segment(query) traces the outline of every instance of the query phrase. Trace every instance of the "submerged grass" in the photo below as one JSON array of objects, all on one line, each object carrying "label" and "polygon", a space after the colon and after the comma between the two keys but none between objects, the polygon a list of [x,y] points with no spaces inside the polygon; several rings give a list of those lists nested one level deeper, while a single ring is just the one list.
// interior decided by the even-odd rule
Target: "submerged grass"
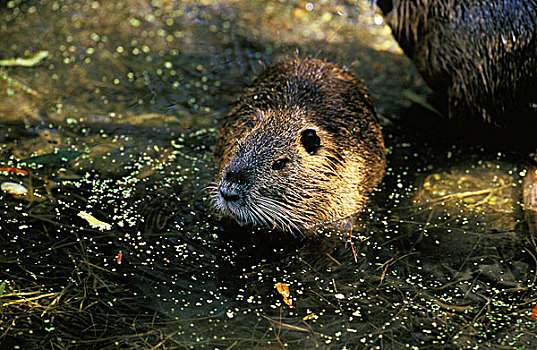
[{"label": "submerged grass", "polygon": [[[53,191],[54,201],[26,204],[24,200],[3,196],[2,245],[0,311],[0,340],[5,347],[85,349],[139,348],[143,349],[194,348],[252,348],[261,347],[289,348],[332,347],[427,348],[507,347],[530,348],[534,344],[536,325],[530,314],[537,301],[535,290],[535,249],[530,239],[508,231],[490,232],[461,226],[432,217],[429,212],[440,209],[448,213],[451,207],[429,197],[454,202],[466,198],[468,194],[485,196],[502,191],[499,187],[444,195],[439,185],[448,183],[434,176],[438,183],[425,185],[425,190],[407,198],[415,204],[409,212],[407,203],[402,203],[399,211],[388,216],[389,222],[368,224],[374,235],[357,247],[357,263],[341,240],[327,237],[294,242],[291,237],[272,237],[268,247],[258,248],[246,247],[248,241],[258,245],[269,237],[259,231],[242,243],[240,239],[230,245],[216,223],[204,226],[198,234],[178,230],[177,221],[160,233],[147,231],[131,240],[126,236],[135,230],[125,230],[117,226],[103,232],[92,227],[75,213],[90,203],[88,183],[100,189],[98,178],[90,181],[72,180]],[[273,289],[274,281],[282,279],[289,281],[296,311],[284,304]],[[118,198],[95,211],[101,218],[123,199]],[[169,164],[153,173],[161,187],[162,173],[178,167]],[[176,213],[183,222],[189,218],[188,209],[179,206]],[[113,194],[120,179],[116,179],[103,191]],[[312,311],[319,317],[307,320],[302,319]],[[292,245],[286,250],[278,252],[286,241]],[[366,215],[382,216],[383,208],[377,208],[376,213]],[[478,201],[477,207],[485,209],[486,201]],[[411,221],[400,215],[415,215]],[[521,241],[501,244],[505,239]],[[423,229],[428,231],[425,237],[419,236]],[[462,241],[454,244],[453,235]],[[391,237],[379,237],[381,231]],[[464,204],[475,209],[476,203]],[[200,267],[210,275],[200,274]],[[57,203],[69,203],[69,211],[65,206]],[[135,198],[131,206],[138,206]]]}]

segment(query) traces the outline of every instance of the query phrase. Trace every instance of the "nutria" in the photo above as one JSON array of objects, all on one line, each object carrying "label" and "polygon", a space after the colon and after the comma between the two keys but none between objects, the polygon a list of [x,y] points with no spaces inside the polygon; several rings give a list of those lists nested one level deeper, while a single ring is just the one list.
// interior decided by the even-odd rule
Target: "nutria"
[{"label": "nutria", "polygon": [[519,122],[523,117],[537,118],[534,114],[537,101],[537,1],[533,0],[376,0],[392,30],[394,36],[404,51],[414,62],[421,74],[432,89],[448,98],[448,115],[477,115],[488,121],[501,126]]},{"label": "nutria", "polygon": [[252,87],[244,93],[224,118],[214,148],[215,159],[219,169],[216,182],[212,189],[212,195],[215,207],[220,214],[231,217],[240,223],[277,228],[284,231],[305,232],[319,225],[349,217],[363,208],[371,192],[383,177],[385,164],[385,151],[381,131],[366,87],[349,72],[330,63],[314,58],[296,59],[272,66],[254,81]]},{"label": "nutria", "polygon": [[[448,115],[476,114],[498,126],[508,127],[516,133],[513,148],[518,143],[529,142],[534,147],[537,122],[537,1],[533,0],[376,0],[402,49],[412,60],[430,87],[437,92],[448,97]],[[524,179],[523,198],[526,220],[532,233],[537,234],[537,163],[532,162]]]}]

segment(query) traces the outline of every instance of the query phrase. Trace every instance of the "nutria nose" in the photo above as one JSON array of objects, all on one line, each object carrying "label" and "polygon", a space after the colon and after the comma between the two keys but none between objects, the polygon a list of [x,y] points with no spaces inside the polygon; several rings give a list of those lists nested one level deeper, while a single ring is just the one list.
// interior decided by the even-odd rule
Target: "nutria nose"
[{"label": "nutria nose", "polygon": [[224,188],[222,187],[220,188],[219,189],[219,193],[222,198],[227,201],[231,202],[240,200],[240,196],[239,192],[235,189]]},{"label": "nutria nose", "polygon": [[227,170],[224,176],[225,180],[229,181],[231,183],[242,184],[246,184],[248,181],[246,172],[243,170]]}]

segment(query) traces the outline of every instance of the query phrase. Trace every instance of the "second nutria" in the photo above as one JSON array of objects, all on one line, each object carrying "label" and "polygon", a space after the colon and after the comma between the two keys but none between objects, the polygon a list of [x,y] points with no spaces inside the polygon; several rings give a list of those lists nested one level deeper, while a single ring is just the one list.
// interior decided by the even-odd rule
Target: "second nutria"
[{"label": "second nutria", "polygon": [[307,231],[321,223],[334,222],[350,216],[363,208],[371,192],[383,176],[385,165],[385,151],[380,127],[366,89],[351,73],[330,63],[317,59],[296,59],[272,66],[254,81],[252,86],[239,100],[224,118],[214,149],[218,170],[217,180],[212,193],[215,207],[222,215],[232,217],[239,222],[278,228],[285,231]]},{"label": "second nutria", "polygon": [[449,115],[472,113],[480,116],[485,120],[500,125],[518,124],[520,118],[531,116],[536,111],[537,95],[537,1],[533,0],[376,0],[377,4],[383,13],[401,47],[412,60],[430,87],[437,92],[448,96]]},{"label": "second nutria", "polygon": [[[534,133],[537,121],[537,0],[376,0],[392,29],[394,36],[407,55],[413,60],[421,74],[433,90],[448,97],[449,114],[477,114],[487,121],[502,126],[507,126],[516,132],[513,147],[525,142],[530,142],[530,147],[536,147]],[[537,233],[537,165],[534,160],[529,166],[528,175],[524,178],[523,197],[526,219],[531,232]]]}]

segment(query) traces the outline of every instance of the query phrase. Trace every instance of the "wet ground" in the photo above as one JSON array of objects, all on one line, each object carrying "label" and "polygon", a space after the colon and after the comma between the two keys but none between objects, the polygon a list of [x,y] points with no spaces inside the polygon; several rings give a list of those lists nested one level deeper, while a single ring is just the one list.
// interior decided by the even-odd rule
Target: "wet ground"
[{"label": "wet ground", "polygon": [[[115,2],[81,1],[16,1],[0,1],[0,95],[0,295],[0,343],[3,349],[200,349],[296,349],[507,348],[530,349],[536,347],[536,321],[530,316],[537,301],[535,289],[537,254],[535,238],[527,229],[521,205],[521,184],[525,175],[525,152],[497,142],[499,132],[483,127],[478,135],[467,126],[440,117],[423,102],[430,92],[392,38],[375,9],[360,1],[324,1],[316,4],[303,1],[165,1],[127,0]],[[354,257],[346,233],[320,232],[316,237],[298,237],[242,227],[218,219],[211,211],[205,188],[215,178],[211,149],[220,120],[227,107],[265,66],[293,55],[322,57],[344,65],[361,77],[370,88],[383,128],[388,151],[388,173],[367,210],[358,217],[360,229],[353,233]],[[274,284],[287,283],[293,308],[285,303]]]}]

